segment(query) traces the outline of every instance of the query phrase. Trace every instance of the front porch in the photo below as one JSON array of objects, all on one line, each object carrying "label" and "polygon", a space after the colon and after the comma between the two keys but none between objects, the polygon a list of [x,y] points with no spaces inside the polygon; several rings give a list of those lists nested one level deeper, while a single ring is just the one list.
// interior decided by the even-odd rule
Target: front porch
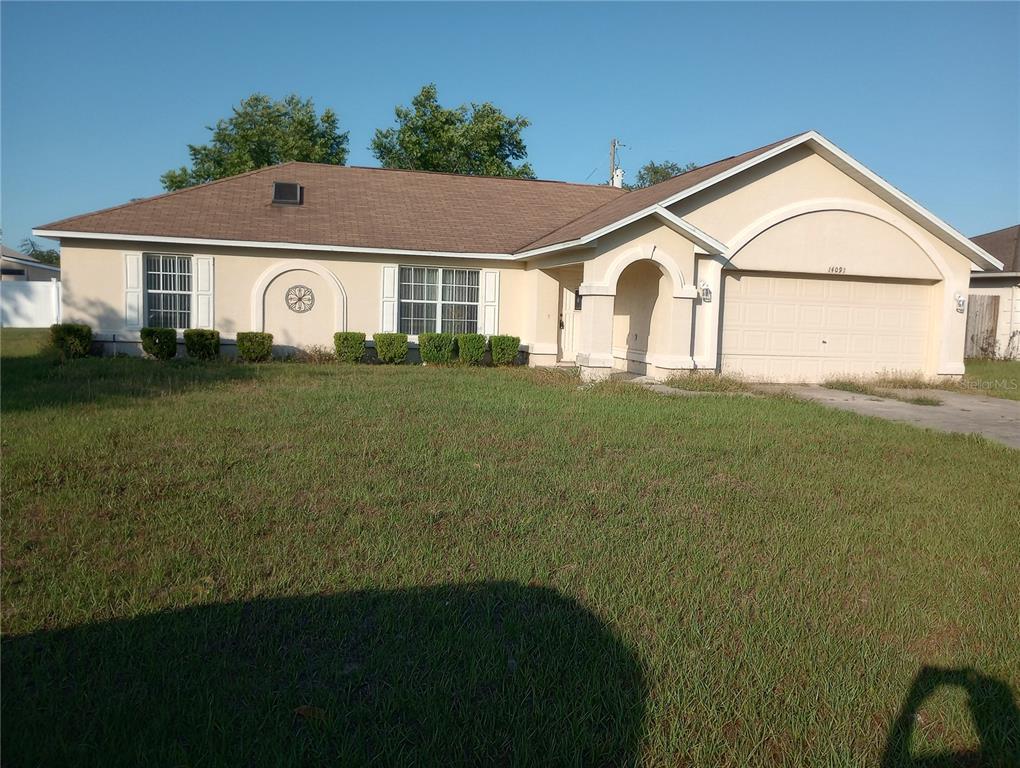
[{"label": "front porch", "polygon": [[[535,336],[540,341],[532,346],[532,365],[578,365],[585,380],[605,379],[618,370],[662,380],[679,371],[697,369],[717,370],[714,345],[702,344],[701,339],[714,337],[716,313],[711,312],[713,287],[719,284],[722,266],[688,240],[667,227],[648,222],[636,236],[632,233],[603,249],[579,249],[571,256],[560,256],[560,263],[534,268],[537,304]],[[694,287],[700,269],[706,292]]]}]

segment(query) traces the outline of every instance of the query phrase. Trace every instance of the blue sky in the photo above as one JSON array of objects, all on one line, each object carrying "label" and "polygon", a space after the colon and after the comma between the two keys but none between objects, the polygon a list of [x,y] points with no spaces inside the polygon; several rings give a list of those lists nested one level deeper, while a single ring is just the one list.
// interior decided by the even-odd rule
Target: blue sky
[{"label": "blue sky", "polygon": [[2,3],[2,164],[0,172],[4,242],[16,246],[34,225],[160,192],[159,174],[187,162],[186,144],[207,141],[207,127],[252,91],[280,97],[292,91],[335,109],[351,138],[351,164],[376,165],[367,147],[374,129],[391,125],[394,105],[408,102],[424,82],[436,81],[444,105],[487,100],[533,121],[525,135],[532,164],[541,178],[599,182],[606,174],[609,139],[620,136],[628,179],[648,159],[706,163],[813,127],[879,174],[968,235],[1000,228],[1020,221],[1020,3],[792,4],[295,4]]}]

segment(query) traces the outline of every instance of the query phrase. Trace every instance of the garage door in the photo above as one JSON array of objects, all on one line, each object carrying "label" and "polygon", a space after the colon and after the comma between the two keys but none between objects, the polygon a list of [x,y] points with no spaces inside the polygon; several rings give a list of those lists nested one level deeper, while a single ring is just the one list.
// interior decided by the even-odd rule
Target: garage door
[{"label": "garage door", "polygon": [[761,380],[818,382],[839,375],[869,376],[885,372],[924,372],[933,285],[896,281],[788,276],[740,272],[727,274],[723,299],[722,372]]}]

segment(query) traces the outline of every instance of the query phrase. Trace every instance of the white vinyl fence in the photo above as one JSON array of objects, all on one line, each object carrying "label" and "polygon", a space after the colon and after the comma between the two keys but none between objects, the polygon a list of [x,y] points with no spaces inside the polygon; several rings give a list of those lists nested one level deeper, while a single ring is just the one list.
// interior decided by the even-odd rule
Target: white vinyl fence
[{"label": "white vinyl fence", "polygon": [[61,282],[55,278],[48,281],[0,281],[0,326],[22,328],[42,328],[60,322],[61,292]]}]

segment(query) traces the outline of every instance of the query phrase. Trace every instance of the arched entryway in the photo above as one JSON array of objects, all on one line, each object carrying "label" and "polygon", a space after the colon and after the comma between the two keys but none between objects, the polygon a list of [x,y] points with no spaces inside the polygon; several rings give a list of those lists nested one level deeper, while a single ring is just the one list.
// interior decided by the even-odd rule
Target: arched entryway
[{"label": "arched entryway", "polygon": [[665,353],[670,343],[673,293],[672,279],[658,263],[650,260],[640,260],[630,264],[622,271],[617,282],[613,310],[613,356],[616,361],[615,367],[642,374],[648,373],[649,364]]},{"label": "arched entryway", "polygon": [[280,263],[266,270],[253,287],[252,296],[252,326],[254,330],[272,333],[275,346],[287,349],[299,349],[311,346],[332,346],[334,332],[346,330],[346,296],[341,283],[332,272],[316,262],[304,260],[293,260]]}]

